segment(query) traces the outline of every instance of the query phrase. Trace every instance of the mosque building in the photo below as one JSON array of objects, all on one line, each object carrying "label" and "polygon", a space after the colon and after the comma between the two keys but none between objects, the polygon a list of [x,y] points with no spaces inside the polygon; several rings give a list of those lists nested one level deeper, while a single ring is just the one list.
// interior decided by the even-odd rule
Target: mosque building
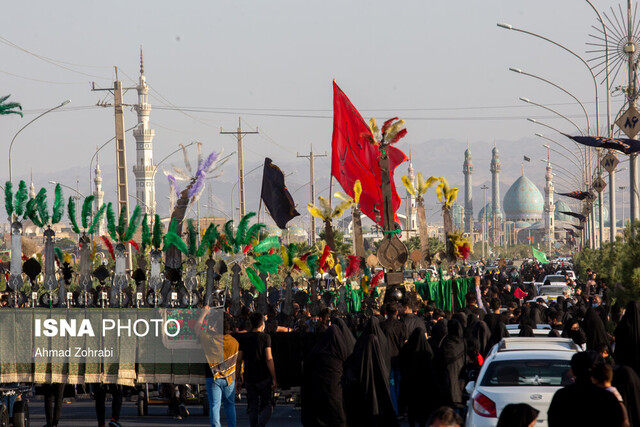
[{"label": "mosque building", "polygon": [[[471,163],[471,154],[469,148],[465,151],[463,170],[465,177],[465,205],[462,213],[454,214],[454,218],[459,215],[464,222],[459,228],[464,229],[466,233],[473,233],[476,241],[482,240],[483,233],[492,246],[498,246],[518,244],[534,244],[547,251],[551,250],[558,241],[563,242],[568,236],[567,231],[576,220],[561,212],[571,212],[572,210],[564,200],[553,201],[553,176],[550,161],[546,167],[544,196],[537,186],[526,176],[523,169],[522,173],[508,189],[501,204],[499,176],[500,169],[499,150],[494,145],[490,167],[492,178],[491,191],[485,205],[478,214],[475,222],[472,214],[473,210],[471,195],[471,176],[473,169]],[[608,217],[603,213],[605,221]]]}]

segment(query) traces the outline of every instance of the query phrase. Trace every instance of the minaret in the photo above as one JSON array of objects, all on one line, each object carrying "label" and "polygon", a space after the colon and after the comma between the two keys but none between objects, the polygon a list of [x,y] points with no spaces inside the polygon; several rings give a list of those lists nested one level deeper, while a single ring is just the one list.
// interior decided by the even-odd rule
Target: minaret
[{"label": "minaret", "polygon": [[[97,212],[104,202],[104,192],[102,189],[102,182],[101,171],[99,165],[99,156],[96,159],[96,165],[94,173],[94,191],[93,191],[95,207],[93,212]],[[100,236],[104,234],[105,230],[104,223],[104,215],[103,215],[96,229],[96,234]]]},{"label": "minaret", "polygon": [[545,227],[545,238],[547,241],[547,251],[551,251],[554,238],[554,215],[555,207],[553,199],[554,188],[552,179],[553,179],[552,169],[550,161],[550,156],[548,153],[548,163],[547,161],[545,180],[546,178],[545,195],[544,215]]},{"label": "minaret", "polygon": [[36,193],[35,188],[33,181],[33,176],[32,171],[31,169],[31,174],[29,192],[29,199],[33,199],[36,197]]},{"label": "minaret", "polygon": [[134,107],[137,113],[138,119],[138,126],[133,130],[133,134],[136,140],[136,164],[132,167],[136,178],[136,203],[140,205],[142,211],[151,215],[155,214],[155,167],[153,163],[153,139],[155,134],[154,130],[150,128],[149,117],[151,107],[148,101],[148,88],[144,73],[142,49],[140,50],[140,72],[139,83],[136,89],[138,93],[138,102]]},{"label": "minaret", "polygon": [[492,158],[490,168],[492,175],[492,214],[491,235],[493,244],[499,244],[497,232],[502,229],[500,222],[501,217],[502,217],[500,205],[500,199],[499,174],[501,168],[499,158],[499,152],[494,142],[494,147],[492,151]]},{"label": "minaret", "polygon": [[[408,240],[411,236],[411,232],[417,230],[417,219],[416,196],[412,195],[407,191],[406,196],[406,236]],[[408,172],[408,177],[410,182],[414,183],[414,171],[412,166],[411,157],[409,161]]]},{"label": "minaret", "polygon": [[468,145],[465,154],[465,158],[463,166],[463,173],[465,177],[465,194],[464,217],[464,229],[466,233],[473,233],[473,212],[472,189],[472,178],[473,166],[469,148]]}]

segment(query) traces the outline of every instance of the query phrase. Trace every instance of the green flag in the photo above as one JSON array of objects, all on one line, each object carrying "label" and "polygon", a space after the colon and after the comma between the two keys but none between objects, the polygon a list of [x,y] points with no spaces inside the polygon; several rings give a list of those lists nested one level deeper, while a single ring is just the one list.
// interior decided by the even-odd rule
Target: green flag
[{"label": "green flag", "polygon": [[538,261],[544,264],[550,263],[549,262],[545,253],[541,251],[539,251],[532,247],[533,255],[534,258]]}]

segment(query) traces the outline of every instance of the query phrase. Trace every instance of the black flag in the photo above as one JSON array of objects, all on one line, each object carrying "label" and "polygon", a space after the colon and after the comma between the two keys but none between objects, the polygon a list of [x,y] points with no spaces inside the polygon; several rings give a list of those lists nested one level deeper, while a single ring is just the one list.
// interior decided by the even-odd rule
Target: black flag
[{"label": "black flag", "polygon": [[523,156],[523,160],[529,162],[530,162],[531,159],[527,156]]},{"label": "black flag", "polygon": [[581,221],[579,222],[585,222],[587,217],[581,214],[568,211],[560,211],[561,214],[563,214],[577,218]]},{"label": "black flag", "polygon": [[589,197],[590,197],[590,193],[588,192],[578,190],[568,193],[558,193],[556,194],[579,200],[583,200]]},{"label": "black flag", "polygon": [[300,215],[295,208],[295,204],[285,184],[284,175],[280,168],[273,164],[271,158],[265,158],[261,195],[261,197],[267,209],[279,228],[285,229],[287,222],[295,217]]},{"label": "black flag", "polygon": [[613,149],[628,154],[636,153],[640,151],[640,141],[634,139],[620,138],[612,138],[600,136],[573,136],[565,134],[565,136],[579,143],[584,145],[602,148]]}]

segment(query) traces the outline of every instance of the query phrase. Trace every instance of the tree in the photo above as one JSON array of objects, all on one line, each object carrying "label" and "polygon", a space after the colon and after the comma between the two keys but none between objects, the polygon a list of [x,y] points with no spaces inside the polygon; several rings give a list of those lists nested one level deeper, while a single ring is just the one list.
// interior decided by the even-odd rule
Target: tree
[{"label": "tree", "polygon": [[[335,247],[335,252],[340,255],[346,256],[352,253],[352,249],[351,244],[344,242],[344,235],[341,231],[333,230],[333,236]],[[326,230],[324,230],[319,233],[319,237],[323,240],[325,240]]]},{"label": "tree", "polygon": [[[21,112],[22,108],[21,104],[16,102],[6,102],[11,95],[8,95],[0,97],[0,115],[6,115],[15,114],[19,115],[23,118],[23,113]],[[17,111],[17,109],[21,111]]]},{"label": "tree", "polygon": [[[444,250],[444,246],[443,242],[439,239],[433,237],[429,237],[428,242],[429,253],[434,255],[437,251]],[[413,236],[407,241],[405,243],[410,254],[414,250],[421,250],[420,237],[418,236]]]}]

